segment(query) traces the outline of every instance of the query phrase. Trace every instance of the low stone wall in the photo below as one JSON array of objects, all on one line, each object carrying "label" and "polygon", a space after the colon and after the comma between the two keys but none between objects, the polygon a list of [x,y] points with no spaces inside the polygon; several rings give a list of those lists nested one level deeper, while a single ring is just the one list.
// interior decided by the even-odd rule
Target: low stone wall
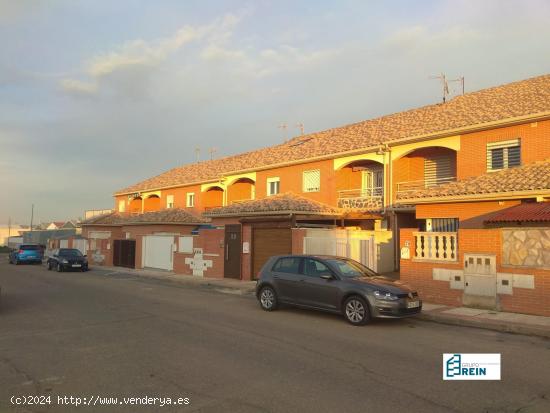
[{"label": "low stone wall", "polygon": [[540,228],[518,229],[502,229],[502,265],[509,265],[527,267],[537,267],[550,268],[550,228]]}]

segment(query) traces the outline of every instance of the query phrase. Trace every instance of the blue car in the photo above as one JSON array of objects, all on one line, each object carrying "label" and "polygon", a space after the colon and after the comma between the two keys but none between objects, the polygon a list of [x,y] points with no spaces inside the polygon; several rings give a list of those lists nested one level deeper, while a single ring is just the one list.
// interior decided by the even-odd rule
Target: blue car
[{"label": "blue car", "polygon": [[9,263],[18,265],[21,263],[42,263],[43,257],[43,250],[41,246],[37,244],[22,244],[19,248],[13,251],[9,255]]}]

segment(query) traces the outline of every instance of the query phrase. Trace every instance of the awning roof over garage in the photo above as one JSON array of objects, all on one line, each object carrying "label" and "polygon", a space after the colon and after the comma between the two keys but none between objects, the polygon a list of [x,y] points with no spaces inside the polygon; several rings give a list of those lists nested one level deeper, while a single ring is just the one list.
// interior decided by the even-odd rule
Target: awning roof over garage
[{"label": "awning roof over garage", "polygon": [[196,225],[210,222],[210,220],[192,214],[184,209],[176,208],[171,208],[158,211],[141,213],[142,214],[128,214],[112,213],[94,217],[82,222],[82,226],[94,226],[98,225],[111,226],[134,225],[165,224]]}]

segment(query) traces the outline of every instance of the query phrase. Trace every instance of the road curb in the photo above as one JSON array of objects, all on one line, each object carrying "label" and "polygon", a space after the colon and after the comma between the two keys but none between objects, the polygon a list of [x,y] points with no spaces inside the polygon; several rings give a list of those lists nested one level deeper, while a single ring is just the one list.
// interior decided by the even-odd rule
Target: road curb
[{"label": "road curb", "polygon": [[456,317],[448,317],[437,314],[422,313],[417,316],[417,319],[425,321],[434,322],[442,324],[479,328],[508,333],[550,338],[550,330],[547,328],[522,324],[480,319],[468,319]]}]

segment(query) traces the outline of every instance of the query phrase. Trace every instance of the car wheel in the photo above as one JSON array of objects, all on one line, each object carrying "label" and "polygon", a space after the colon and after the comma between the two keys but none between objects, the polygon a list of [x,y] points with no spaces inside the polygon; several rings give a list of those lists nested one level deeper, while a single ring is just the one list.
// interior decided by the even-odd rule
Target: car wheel
[{"label": "car wheel", "polygon": [[15,265],[19,265],[20,263],[18,259],[15,260]]},{"label": "car wheel", "polygon": [[52,270],[52,267],[51,262],[48,261],[47,264],[47,270],[50,271]]},{"label": "car wheel", "polygon": [[344,304],[344,315],[348,322],[354,325],[362,325],[367,324],[370,320],[370,313],[366,301],[362,298],[358,296],[352,296],[347,299]]},{"label": "car wheel", "polygon": [[268,286],[265,286],[260,290],[259,297],[260,304],[263,310],[268,311],[274,311],[277,307],[277,299],[276,294],[273,288]]},{"label": "car wheel", "polygon": [[63,270],[63,269],[60,263],[57,263],[56,267],[56,271],[58,272],[62,272]]}]

